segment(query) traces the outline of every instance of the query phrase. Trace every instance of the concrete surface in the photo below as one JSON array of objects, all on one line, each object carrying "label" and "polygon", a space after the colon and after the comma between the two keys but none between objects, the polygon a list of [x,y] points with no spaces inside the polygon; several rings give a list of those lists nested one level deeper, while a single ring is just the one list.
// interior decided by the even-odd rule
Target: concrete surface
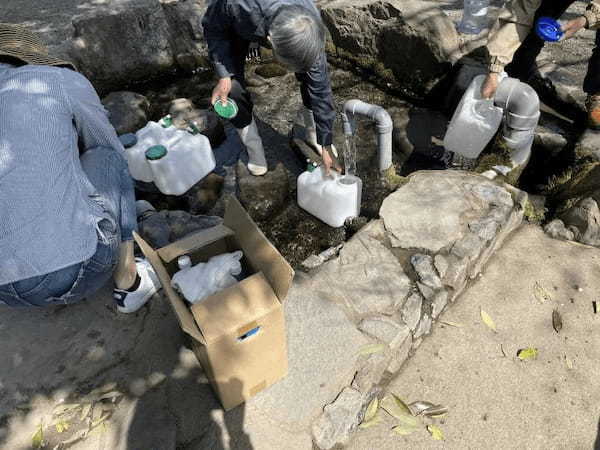
[{"label": "concrete surface", "polygon": [[[600,389],[597,379],[600,368],[600,316],[593,313],[592,301],[600,300],[600,250],[574,243],[549,239],[538,226],[524,226],[512,235],[475,283],[457,303],[442,314],[440,320],[461,324],[461,328],[440,324],[390,385],[389,390],[408,402],[423,400],[446,405],[450,413],[438,423],[447,438],[443,443],[433,441],[425,428],[405,438],[391,433],[394,422],[386,413],[379,412],[386,420],[381,424],[358,432],[350,448],[354,450],[411,448],[416,449],[440,448],[457,449],[586,449],[599,448]],[[517,349],[534,346],[540,351],[537,361],[521,361],[516,358]],[[535,298],[533,287],[537,281],[552,298],[542,304]],[[481,322],[480,307],[495,320],[498,332],[494,333]],[[557,308],[565,325],[557,335],[552,326],[552,310]],[[570,370],[566,358],[573,364]]]}]

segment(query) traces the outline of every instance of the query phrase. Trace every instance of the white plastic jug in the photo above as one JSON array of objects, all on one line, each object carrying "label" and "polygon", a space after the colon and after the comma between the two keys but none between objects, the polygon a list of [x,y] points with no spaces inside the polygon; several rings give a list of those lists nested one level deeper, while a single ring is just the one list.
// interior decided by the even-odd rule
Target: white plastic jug
[{"label": "white plastic jug", "polygon": [[125,150],[125,155],[128,162],[129,170],[132,177],[136,180],[147,182],[153,182],[153,176],[150,167],[147,162],[145,156],[145,152],[150,146],[161,144],[163,137],[163,127],[157,123],[150,121],[146,126],[136,132],[137,143]]},{"label": "white plastic jug", "polygon": [[480,75],[474,78],[466,91],[453,115],[444,139],[444,145],[445,149],[468,158],[477,158],[496,133],[502,121],[503,115],[503,109],[494,105],[493,99],[483,99],[481,95],[481,88],[486,75]]},{"label": "white plastic jug", "polygon": [[488,19],[487,20],[488,9],[490,1],[488,0],[464,0],[463,18],[458,26],[458,31],[464,34],[478,34],[486,27]]},{"label": "white plastic jug", "polygon": [[330,176],[326,176],[324,167],[320,166],[311,171],[305,171],[297,179],[297,200],[300,207],[332,227],[339,227],[344,225],[346,219],[359,216],[362,192],[362,181],[358,177],[351,175],[343,176],[332,170]]},{"label": "white plastic jug", "polygon": [[182,195],[212,171],[216,165],[215,159],[208,138],[201,134],[193,135],[185,131],[172,128],[164,129],[165,137],[164,144],[152,147],[145,152],[146,159],[150,167],[155,185],[164,195]]}]

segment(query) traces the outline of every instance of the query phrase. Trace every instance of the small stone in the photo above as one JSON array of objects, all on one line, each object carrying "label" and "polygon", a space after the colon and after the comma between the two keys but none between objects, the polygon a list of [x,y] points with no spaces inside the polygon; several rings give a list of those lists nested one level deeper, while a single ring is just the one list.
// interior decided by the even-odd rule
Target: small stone
[{"label": "small stone", "polygon": [[480,254],[483,247],[483,243],[477,235],[469,233],[464,237],[456,242],[452,248],[451,253],[459,258],[468,260],[472,261],[476,259]]},{"label": "small stone", "polygon": [[429,300],[434,296],[435,292],[433,289],[426,285],[420,282],[417,282],[417,287],[418,285],[419,290],[425,299]]},{"label": "small stone", "polygon": [[409,328],[405,325],[399,324],[391,319],[383,316],[372,318],[368,318],[361,321],[358,327],[361,331],[371,336],[388,345],[392,350],[396,350],[404,341],[409,336],[410,332]]},{"label": "small stone", "polygon": [[411,331],[415,331],[419,323],[421,317],[422,299],[421,295],[417,293],[413,293],[406,301],[401,311],[401,316],[403,320],[410,329]]},{"label": "small stone", "polygon": [[417,329],[415,330],[414,339],[418,339],[425,335],[429,334],[431,330],[432,322],[432,320],[430,316],[426,314],[424,314],[421,320]]},{"label": "small stone", "polygon": [[110,94],[102,99],[102,103],[108,112],[110,122],[113,126],[118,134],[134,133],[145,126],[147,122],[147,115],[150,108],[150,104],[147,98],[142,95],[133,92],[123,91],[109,93]]},{"label": "small stone", "polygon": [[544,227],[544,231],[551,237],[555,239],[566,240],[574,240],[574,233],[570,230],[566,228],[562,220],[556,219],[549,223]]},{"label": "small stone", "polygon": [[404,342],[398,349],[394,354],[386,370],[388,372],[392,374],[396,374],[401,368],[404,362],[408,359],[412,345],[412,336],[409,335]]},{"label": "small stone", "polygon": [[164,214],[158,213],[154,211],[147,214],[144,219],[138,223],[139,234],[155,249],[162,247],[170,243],[170,236],[171,232],[167,218],[167,213],[165,210]]},{"label": "small stone", "polygon": [[466,258],[458,258],[452,255],[448,260],[449,265],[445,276],[444,277],[444,283],[452,288],[456,291],[461,290],[465,285],[468,272],[469,262]]},{"label": "small stone", "polygon": [[392,358],[390,352],[379,352],[367,356],[361,367],[355,374],[351,387],[364,394],[368,393],[372,388],[380,382],[382,377]]},{"label": "small stone", "polygon": [[418,275],[422,283],[432,289],[441,289],[443,286],[434,266],[432,257],[428,255],[416,254],[411,257],[411,263]]},{"label": "small stone", "polygon": [[321,256],[319,255],[311,255],[301,263],[301,267],[304,271],[308,272],[320,266],[325,262]]},{"label": "small stone", "polygon": [[580,234],[578,241],[585,244],[595,246],[600,246],[600,210],[596,201],[592,198],[584,198],[560,217],[567,226],[574,226],[579,230]]},{"label": "small stone", "polygon": [[185,211],[180,211],[176,210],[167,212],[167,219],[171,233],[170,238],[172,242],[182,238],[189,234],[216,226],[222,223],[223,219],[219,217],[215,216],[192,215]]},{"label": "small stone", "polygon": [[481,239],[485,242],[492,240],[496,236],[498,227],[498,223],[491,218],[480,219],[480,220],[469,223],[469,229]]},{"label": "small stone", "polygon": [[438,272],[440,277],[443,278],[445,277],[448,267],[448,263],[447,259],[443,256],[438,254],[434,258],[434,264]]},{"label": "small stone", "polygon": [[320,450],[330,450],[339,447],[345,446],[350,440],[351,434],[356,430],[362,419],[363,402],[371,401],[358,391],[347,386],[339,395],[334,402],[324,407],[323,413],[319,417],[312,425],[312,432],[313,440]]},{"label": "small stone", "polygon": [[188,204],[188,211],[192,214],[206,214],[215,206],[221,195],[224,184],[224,177],[221,176],[215,173],[210,173],[203,179],[189,189],[185,195],[186,200]]}]

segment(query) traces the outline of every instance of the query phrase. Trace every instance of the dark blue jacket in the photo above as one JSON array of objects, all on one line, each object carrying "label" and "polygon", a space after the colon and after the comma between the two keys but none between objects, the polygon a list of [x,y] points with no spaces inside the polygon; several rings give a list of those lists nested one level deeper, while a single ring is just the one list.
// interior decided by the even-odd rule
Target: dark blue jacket
[{"label": "dark blue jacket", "polygon": [[[269,26],[277,11],[282,5],[293,4],[303,6],[321,17],[312,0],[209,0],[208,8],[202,21],[204,35],[208,45],[209,55],[219,77],[227,77],[235,75],[243,77],[243,74],[237,74],[235,61],[246,55],[236,55],[233,44],[234,40],[265,43],[268,34]],[[326,146],[332,144],[332,128],[335,117],[335,113],[325,53],[323,53],[315,65],[307,73],[295,74],[301,83],[301,91],[304,105],[314,111],[318,143]]]}]

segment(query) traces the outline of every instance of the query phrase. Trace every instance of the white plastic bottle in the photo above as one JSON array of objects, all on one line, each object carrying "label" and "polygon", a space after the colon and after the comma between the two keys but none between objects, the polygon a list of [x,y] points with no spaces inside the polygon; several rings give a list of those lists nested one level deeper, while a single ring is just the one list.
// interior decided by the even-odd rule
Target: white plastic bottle
[{"label": "white plastic bottle", "polygon": [[339,227],[344,225],[346,219],[359,216],[362,192],[362,181],[358,177],[351,175],[343,176],[332,170],[330,176],[325,175],[325,169],[321,166],[304,172],[297,179],[297,200],[300,207],[332,227]]},{"label": "white plastic bottle", "polygon": [[503,110],[494,105],[493,99],[484,99],[481,95],[481,88],[485,79],[485,75],[476,76],[467,89],[453,115],[444,139],[444,146],[446,150],[456,153],[467,158],[477,158],[496,133],[501,123],[503,116]]},{"label": "white plastic bottle", "polygon": [[464,7],[462,20],[458,26],[458,32],[465,34],[478,34],[487,26],[487,17],[489,4],[490,0],[464,0]]},{"label": "white plastic bottle", "polygon": [[157,123],[151,121],[144,127],[136,132],[137,143],[131,147],[125,150],[125,155],[128,162],[129,170],[132,177],[136,180],[147,182],[153,182],[153,176],[150,167],[147,162],[145,156],[145,151],[150,147],[161,143],[163,128]]}]

